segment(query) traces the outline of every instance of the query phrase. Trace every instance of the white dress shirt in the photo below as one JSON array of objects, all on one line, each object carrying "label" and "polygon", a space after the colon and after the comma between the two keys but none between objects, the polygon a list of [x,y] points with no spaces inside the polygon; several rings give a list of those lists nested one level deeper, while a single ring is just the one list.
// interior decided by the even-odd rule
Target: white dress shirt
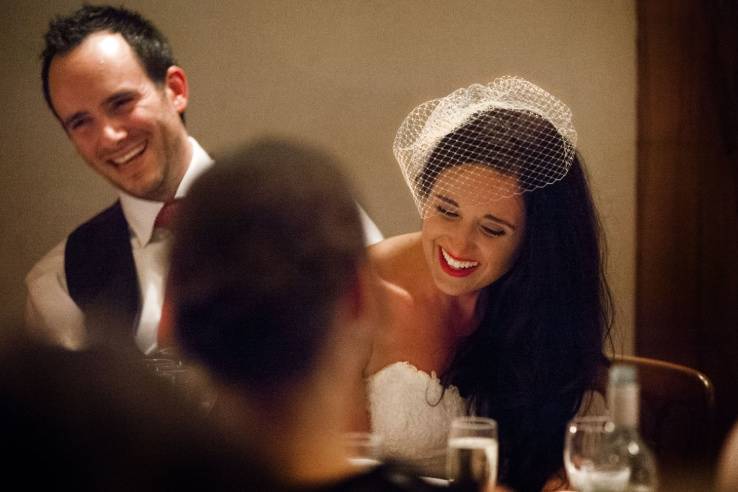
[{"label": "white dress shirt", "polygon": [[[123,213],[129,226],[132,253],[140,289],[141,307],[135,335],[135,343],[143,353],[148,354],[157,349],[157,332],[163,301],[164,285],[169,266],[169,250],[171,246],[171,234],[164,229],[154,228],[155,218],[165,203],[140,199],[119,190],[119,196]],[[34,334],[70,349],[84,348],[86,341],[86,332],[83,313],[69,295],[64,267],[65,238],[33,267],[26,278],[27,295],[26,310],[26,324]],[[178,199],[184,197],[195,180],[212,165],[213,161],[194,138],[189,137],[192,153],[191,161],[175,195]]]},{"label": "white dress shirt", "polygon": [[[164,229],[154,228],[155,219],[164,203],[137,198],[119,190],[119,195],[123,213],[129,226],[131,247],[140,289],[141,307],[134,342],[143,353],[149,354],[157,350],[157,334],[163,300],[165,280],[168,274],[171,233]],[[26,324],[31,333],[43,339],[73,350],[83,348],[86,343],[86,332],[83,313],[69,295],[64,265],[65,238],[36,264],[26,276],[27,299],[26,304]],[[176,193],[176,198],[184,197],[195,180],[212,165],[213,161],[193,137],[188,137],[193,151],[190,163]],[[363,209],[357,204],[364,229],[367,245],[382,240],[382,234]]]}]

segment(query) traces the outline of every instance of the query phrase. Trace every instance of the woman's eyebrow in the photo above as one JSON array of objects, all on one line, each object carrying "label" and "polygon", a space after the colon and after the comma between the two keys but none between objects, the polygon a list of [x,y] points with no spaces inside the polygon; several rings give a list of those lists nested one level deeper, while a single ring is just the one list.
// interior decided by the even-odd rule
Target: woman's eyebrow
[{"label": "woman's eyebrow", "polygon": [[456,207],[459,207],[458,203],[454,200],[446,196],[438,194],[435,194],[436,197],[441,200],[447,203]]},{"label": "woman's eyebrow", "polygon": [[491,214],[487,214],[483,217],[494,221],[502,224],[505,225],[513,230],[516,230],[516,227],[511,223],[505,220],[495,216]]},{"label": "woman's eyebrow", "polygon": [[[498,217],[492,214],[486,214],[483,218],[489,219],[504,225],[510,228],[515,231],[517,227],[508,221]],[[454,200],[444,195],[439,194],[435,194],[435,197],[455,207],[459,207],[458,203]]]}]

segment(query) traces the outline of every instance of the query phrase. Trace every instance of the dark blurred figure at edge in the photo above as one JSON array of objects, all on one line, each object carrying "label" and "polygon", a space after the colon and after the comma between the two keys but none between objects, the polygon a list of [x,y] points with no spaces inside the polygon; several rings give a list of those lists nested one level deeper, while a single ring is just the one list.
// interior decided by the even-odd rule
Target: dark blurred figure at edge
[{"label": "dark blurred figure at edge", "polygon": [[0,353],[0,431],[4,453],[2,468],[3,489],[101,491],[260,490],[281,490],[274,481],[266,477],[257,457],[247,453],[240,444],[211,425],[164,382],[115,351],[103,348],[75,352],[18,339],[4,345]]}]

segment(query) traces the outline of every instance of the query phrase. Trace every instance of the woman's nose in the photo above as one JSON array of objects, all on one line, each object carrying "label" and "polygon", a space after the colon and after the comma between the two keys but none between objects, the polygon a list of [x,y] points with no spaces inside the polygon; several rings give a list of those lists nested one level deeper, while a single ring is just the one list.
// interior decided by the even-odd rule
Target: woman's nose
[{"label": "woman's nose", "polygon": [[455,250],[453,253],[460,256],[470,252],[474,249],[475,239],[474,235],[475,233],[474,225],[461,223],[455,230],[451,238],[451,244]]}]

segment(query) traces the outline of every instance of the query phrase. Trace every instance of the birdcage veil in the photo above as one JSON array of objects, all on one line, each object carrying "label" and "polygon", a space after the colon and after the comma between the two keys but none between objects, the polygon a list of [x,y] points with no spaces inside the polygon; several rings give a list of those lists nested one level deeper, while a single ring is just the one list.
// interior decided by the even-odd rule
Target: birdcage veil
[{"label": "birdcage veil", "polygon": [[[475,84],[459,89],[444,97],[422,103],[407,116],[398,129],[392,149],[423,219],[433,213],[433,208],[427,206],[427,198],[439,186],[452,195],[461,190],[484,173],[489,177],[490,169],[501,176],[491,184],[490,193],[484,193],[479,199],[503,198],[535,190],[559,181],[566,175],[574,159],[577,134],[572,124],[571,111],[562,101],[530,82],[518,77],[507,76],[496,79],[487,85]],[[455,178],[446,176],[441,185],[438,179],[445,170],[471,163]]]}]

